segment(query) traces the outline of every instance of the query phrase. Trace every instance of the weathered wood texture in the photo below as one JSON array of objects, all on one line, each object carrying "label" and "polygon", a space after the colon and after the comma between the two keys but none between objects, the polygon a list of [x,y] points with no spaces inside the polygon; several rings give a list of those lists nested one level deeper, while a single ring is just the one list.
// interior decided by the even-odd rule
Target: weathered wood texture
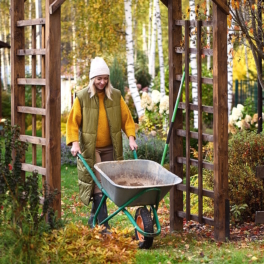
[{"label": "weathered wood texture", "polygon": [[[190,57],[188,52],[186,54],[185,52],[185,99],[186,107],[185,116],[186,142],[186,195],[186,221],[190,221],[190,214],[191,210],[190,205],[190,113],[189,100],[190,92],[189,71],[189,67]],[[187,51],[189,50],[190,37],[190,31],[189,24],[190,24],[188,20],[186,20],[185,23],[185,48]]]},{"label": "weathered wood texture", "polygon": [[[169,103],[170,107],[169,108],[170,116],[169,120],[171,120],[172,115],[180,85],[180,81],[175,79],[177,74],[182,74],[182,54],[175,54],[175,47],[180,46],[181,37],[182,33],[182,26],[176,26],[174,22],[176,20],[180,20],[182,16],[182,7],[181,0],[168,0],[168,21],[169,55]],[[183,138],[177,135],[177,129],[183,129],[183,123],[182,112],[179,108],[176,115],[176,121],[171,135],[170,142],[170,170],[177,175],[182,178],[183,176],[183,165],[177,162],[176,157],[182,157],[183,153]],[[183,192],[178,190],[175,186],[170,192],[170,230],[181,230],[183,227],[183,219],[178,215],[177,211],[183,211]]]},{"label": "weathered wood texture", "polygon": [[255,219],[255,223],[258,224],[263,224],[264,222],[264,211],[256,211]]},{"label": "weathered wood texture", "polygon": [[[215,194],[214,203],[214,219],[215,223],[214,227],[215,229],[214,236],[217,241],[224,241],[226,238],[226,230],[230,230],[225,221],[226,215],[225,200],[228,199],[228,130],[227,126],[228,120],[227,93],[227,23],[226,14],[215,4],[213,4],[213,48],[214,52],[213,57],[213,96],[214,118],[213,122],[214,140],[214,190]],[[227,3],[222,0],[223,4]]]},{"label": "weathered wood texture", "polygon": [[[24,56],[20,57],[15,54],[18,49],[23,49],[25,45],[24,30],[23,26],[22,28],[17,27],[17,21],[24,20],[24,1],[11,0],[11,7],[10,11],[11,15],[11,66],[12,64],[11,71],[11,125],[19,125],[21,134],[25,134],[25,114],[17,112],[17,107],[25,105],[25,89],[24,85],[19,85],[16,78],[25,78],[25,60]],[[24,179],[26,174],[23,171],[20,176]],[[25,158],[24,156],[21,161],[24,162]],[[13,153],[13,159],[15,154]]]},{"label": "weathered wood texture", "polygon": [[[32,34],[31,41],[32,49],[35,50],[36,50],[36,25],[32,26]],[[32,164],[35,165],[36,165],[37,161],[37,149],[36,144],[32,144]],[[36,78],[36,58],[35,54],[32,54],[32,78]],[[34,85],[30,88],[32,89],[31,93],[32,101],[32,107],[36,107],[36,86]],[[36,116],[34,113],[32,116],[32,136],[35,137],[36,135]]]},{"label": "weathered wood texture", "polygon": [[61,60],[61,11],[59,7],[54,14],[50,15],[49,7],[53,2],[53,0],[46,0],[46,15],[45,36],[46,50],[45,67],[46,89],[45,93],[46,103],[46,138],[47,142],[46,149],[46,176],[47,182],[52,190],[58,189],[59,194],[54,202],[54,208],[58,213],[59,218],[61,215],[61,198],[60,194],[61,190],[61,182],[60,178],[61,172],[61,144],[60,146],[61,134],[60,125],[61,117],[60,113],[61,109],[61,92],[60,88],[61,86],[60,82]]},{"label": "weathered wood texture", "polygon": [[55,13],[66,0],[54,0],[54,1],[51,5],[50,3],[49,10],[50,14],[51,14]]},{"label": "weathered wood texture", "polygon": [[202,35],[201,28],[201,21],[197,21],[197,79],[198,101],[198,217],[199,223],[202,223],[203,215],[203,169],[202,165],[203,161],[203,150],[202,152],[203,145],[202,116],[202,84],[201,80],[202,78],[202,74],[201,47],[202,49],[201,42]]}]

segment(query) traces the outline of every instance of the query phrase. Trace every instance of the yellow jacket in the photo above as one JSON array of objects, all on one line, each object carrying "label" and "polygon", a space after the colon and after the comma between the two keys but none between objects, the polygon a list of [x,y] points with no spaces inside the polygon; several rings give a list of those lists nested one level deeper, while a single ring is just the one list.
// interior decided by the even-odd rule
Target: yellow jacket
[{"label": "yellow jacket", "polygon": [[[104,99],[105,93],[98,93],[99,101],[99,112],[98,127],[97,132],[96,147],[104,147],[108,146],[112,144],[108,122],[104,105]],[[66,132],[66,144],[70,146],[72,142],[79,141],[79,128],[81,124],[82,119],[81,108],[78,98],[75,99],[75,100],[67,121]],[[122,129],[128,137],[131,136],[135,136],[135,125],[132,116],[128,107],[125,102],[121,96],[120,104],[121,108],[121,115]]]}]

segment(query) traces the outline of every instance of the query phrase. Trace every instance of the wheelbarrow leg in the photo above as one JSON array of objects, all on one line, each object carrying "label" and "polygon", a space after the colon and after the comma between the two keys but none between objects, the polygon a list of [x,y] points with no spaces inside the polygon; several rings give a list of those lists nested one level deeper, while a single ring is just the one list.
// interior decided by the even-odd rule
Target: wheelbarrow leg
[{"label": "wheelbarrow leg", "polygon": [[[99,224],[108,217],[107,207],[106,202],[106,197],[103,201],[97,216],[97,219]],[[93,198],[94,209],[95,211],[96,212],[100,204],[102,199],[103,199],[103,195],[101,193],[99,194],[95,194]],[[102,224],[107,228],[105,229],[110,229],[110,227],[108,223],[108,221]],[[94,218],[93,221],[94,223]]]},{"label": "wheelbarrow leg", "polygon": [[90,216],[88,220],[88,224],[92,229],[93,225],[93,221],[96,210],[94,202],[94,201],[93,199],[92,206]]}]

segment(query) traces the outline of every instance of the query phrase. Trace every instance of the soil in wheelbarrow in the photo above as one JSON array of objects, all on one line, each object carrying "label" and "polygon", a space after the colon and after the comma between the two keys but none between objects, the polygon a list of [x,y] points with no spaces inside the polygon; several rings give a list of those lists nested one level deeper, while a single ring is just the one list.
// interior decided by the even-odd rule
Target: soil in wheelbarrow
[{"label": "soil in wheelbarrow", "polygon": [[162,181],[158,179],[154,179],[151,175],[138,173],[135,175],[136,174],[123,173],[125,174],[116,175],[113,177],[110,178],[118,185],[125,186],[149,186],[162,185],[163,183]]}]

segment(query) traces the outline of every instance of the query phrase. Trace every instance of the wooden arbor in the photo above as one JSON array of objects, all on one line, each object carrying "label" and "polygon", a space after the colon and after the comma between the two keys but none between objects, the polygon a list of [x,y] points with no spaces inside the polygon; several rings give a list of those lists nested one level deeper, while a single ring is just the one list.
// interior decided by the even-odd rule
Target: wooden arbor
[{"label": "wooden arbor", "polygon": [[[213,21],[182,21],[181,0],[163,0],[163,3],[168,6],[169,31],[169,81],[170,103],[170,115],[172,115],[181,80],[182,72],[182,54],[185,53],[185,93],[186,101],[179,104],[179,111],[177,111],[176,119],[170,142],[170,170],[177,175],[183,178],[183,164],[186,164],[186,184],[180,184],[171,191],[170,200],[170,220],[171,230],[181,230],[183,226],[183,217],[187,220],[193,220],[214,226],[214,235],[216,240],[223,241],[229,236],[229,212],[228,189],[228,131],[227,127],[228,121],[227,90],[227,15],[229,11],[225,1],[221,0],[214,0],[213,7]],[[202,49],[201,44],[201,28],[204,26],[213,28],[213,49]],[[213,56],[213,79],[202,77],[201,58],[202,54],[209,56]],[[214,145],[214,164],[203,161],[202,152],[202,141],[211,141]],[[206,106],[202,105],[202,83],[211,84],[213,87],[213,106]],[[204,134],[202,130],[202,112],[213,113],[213,135]],[[211,191],[203,189],[203,168],[209,169],[214,171],[214,191]],[[210,219],[203,216],[203,197],[205,196],[214,199],[214,219]],[[198,105],[191,104],[189,101],[189,82],[197,82],[198,86]],[[198,72],[197,76],[190,76],[189,69],[189,57],[190,53],[197,54],[197,68]],[[190,165],[198,166],[198,188],[194,187],[190,185]],[[189,41],[190,26],[197,28],[197,49],[189,49]],[[194,110],[198,111],[198,132],[190,131],[190,111]],[[198,139],[198,160],[190,159],[190,138]],[[191,214],[190,201],[190,193],[198,195],[198,215]],[[182,27],[184,27],[185,35],[185,39],[184,48],[181,48],[180,42],[182,41]],[[186,137],[186,157],[183,157],[183,137]],[[183,213],[183,192],[186,192],[186,211]],[[182,110],[185,109],[186,116],[185,125],[185,130],[183,130],[183,119]]]},{"label": "wooden arbor", "polygon": [[[227,99],[227,20],[228,8],[223,0],[214,0],[212,22],[191,21],[181,21],[181,0],[162,0],[168,6],[169,22],[169,44],[170,114],[172,114],[181,79],[182,69],[182,53],[185,53],[186,85],[186,94],[189,95],[189,82],[198,82],[198,105],[193,105],[187,100],[180,104],[180,109],[177,113],[176,120],[170,143],[170,165],[171,171],[182,177],[183,173],[183,164],[186,164],[186,184],[182,184],[171,190],[171,230],[178,230],[183,228],[183,217],[215,226],[215,239],[222,241],[227,237],[229,232],[228,219],[228,167]],[[60,5],[66,0],[46,0],[46,19],[25,20],[24,15],[24,1],[18,0],[11,0],[12,56],[11,88],[12,92],[12,124],[18,124],[21,128],[21,140],[32,144],[32,164],[22,163],[22,172],[37,170],[47,181],[51,188],[60,190]],[[189,41],[186,37],[184,50],[179,49],[183,27],[185,27],[185,36],[189,35],[190,26],[197,26],[197,49],[189,49]],[[211,26],[213,30],[213,49],[205,51],[201,47],[201,26]],[[213,79],[203,78],[201,70],[201,54],[213,56]],[[202,83],[208,83],[213,85],[214,106],[203,106],[201,96]],[[208,164],[202,160],[202,140],[214,142],[214,164]],[[214,136],[204,134],[202,130],[202,112],[212,113],[214,117]],[[203,168],[213,169],[214,173],[214,191],[203,190],[202,172]],[[214,199],[214,219],[209,219],[203,216],[203,195]],[[189,53],[196,53],[198,62],[198,76],[189,76]],[[190,132],[189,113],[194,110],[198,110],[199,122],[198,132]],[[190,210],[190,193],[198,194],[199,206],[199,215],[191,215]],[[199,184],[198,188],[190,186],[190,165],[198,166],[198,172]],[[190,160],[190,138],[198,138],[198,160]],[[32,30],[32,49],[25,49],[24,27],[30,26]],[[32,56],[32,75],[30,79],[25,78],[25,56]],[[25,136],[25,114],[32,115],[32,136]],[[25,84],[32,86],[32,106],[25,106]],[[42,49],[36,49],[36,28],[38,24],[42,24]],[[36,108],[36,85],[42,85],[42,108]],[[36,78],[36,55],[42,56],[42,75],[40,79]],[[36,137],[36,115],[42,116],[42,137]],[[36,145],[42,145],[42,166],[36,166]],[[186,110],[186,130],[183,130],[182,108]],[[60,216],[61,209],[59,196],[54,206]],[[183,191],[186,191],[186,212],[183,212]],[[186,157],[183,157],[183,147],[182,140],[186,136]]]},{"label": "wooden arbor", "polygon": [[[61,62],[61,36],[60,5],[63,1],[46,0],[46,7],[45,18],[29,19],[24,18],[24,0],[11,0],[11,93],[11,119],[12,125],[19,125],[21,129],[21,133],[20,140],[32,144],[32,163],[28,164],[22,159],[22,177],[25,177],[25,172],[30,172],[37,170],[46,181],[51,190],[57,189],[60,194],[61,188],[61,132],[60,128],[61,108],[61,95],[60,84]],[[32,56],[32,67],[31,78],[25,78],[25,56]],[[36,25],[42,25],[42,48],[36,49]],[[32,136],[25,135],[25,121],[26,115],[32,115]],[[25,106],[25,85],[31,85],[31,90],[32,104],[29,106]],[[31,49],[25,48],[25,27],[31,28]],[[53,205],[53,206],[59,217],[61,216],[61,197],[59,193]],[[41,137],[37,137],[36,132],[36,117],[41,115],[42,125],[42,133]],[[42,61],[41,74],[41,78],[37,78],[36,73],[36,56],[41,56]],[[41,86],[41,107],[36,107],[36,102],[37,86]],[[42,162],[41,166],[37,166],[37,146],[40,147],[42,154]]]}]

